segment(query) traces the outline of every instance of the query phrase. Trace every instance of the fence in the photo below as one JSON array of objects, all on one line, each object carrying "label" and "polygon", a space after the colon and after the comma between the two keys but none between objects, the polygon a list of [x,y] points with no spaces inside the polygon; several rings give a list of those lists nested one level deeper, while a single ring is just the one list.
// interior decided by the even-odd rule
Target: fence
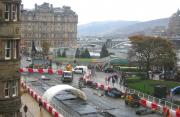
[{"label": "fence", "polygon": [[164,106],[168,107],[170,109],[175,110],[180,107],[180,105],[175,104],[171,102],[161,99],[157,98],[147,94],[145,94],[136,90],[125,87],[125,91],[128,93],[134,93],[138,95],[139,97],[144,98],[149,101],[151,102],[155,102],[159,105],[163,107]]}]

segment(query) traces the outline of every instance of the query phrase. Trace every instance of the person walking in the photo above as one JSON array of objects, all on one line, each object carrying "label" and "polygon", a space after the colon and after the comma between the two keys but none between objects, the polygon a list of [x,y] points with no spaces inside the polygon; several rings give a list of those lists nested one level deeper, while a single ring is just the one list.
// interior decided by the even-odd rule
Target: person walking
[{"label": "person walking", "polygon": [[113,88],[115,83],[115,78],[113,77],[112,76],[112,80]]},{"label": "person walking", "polygon": [[105,84],[108,85],[108,76],[106,76],[105,79]]}]

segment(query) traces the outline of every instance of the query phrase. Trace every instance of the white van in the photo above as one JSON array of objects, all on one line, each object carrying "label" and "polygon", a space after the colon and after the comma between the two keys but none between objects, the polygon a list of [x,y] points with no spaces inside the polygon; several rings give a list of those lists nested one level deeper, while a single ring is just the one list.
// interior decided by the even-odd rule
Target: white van
[{"label": "white van", "polygon": [[78,73],[83,74],[88,72],[88,67],[86,66],[76,66],[73,71],[75,72],[73,73]]}]

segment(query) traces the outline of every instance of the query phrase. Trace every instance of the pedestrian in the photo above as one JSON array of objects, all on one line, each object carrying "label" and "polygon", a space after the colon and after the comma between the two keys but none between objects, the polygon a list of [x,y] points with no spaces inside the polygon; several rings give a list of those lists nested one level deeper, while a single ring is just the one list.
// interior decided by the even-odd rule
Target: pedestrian
[{"label": "pedestrian", "polygon": [[108,76],[106,76],[105,79],[105,84],[108,85]]},{"label": "pedestrian", "polygon": [[109,75],[108,78],[108,85],[109,85],[111,77]]},{"label": "pedestrian", "polygon": [[40,99],[39,104],[40,111],[41,113],[41,109],[43,105],[42,101]]},{"label": "pedestrian", "polygon": [[116,78],[112,77],[112,82],[114,88],[115,79]]},{"label": "pedestrian", "polygon": [[117,73],[114,73],[113,77],[115,78],[115,82],[118,83],[118,77]]}]

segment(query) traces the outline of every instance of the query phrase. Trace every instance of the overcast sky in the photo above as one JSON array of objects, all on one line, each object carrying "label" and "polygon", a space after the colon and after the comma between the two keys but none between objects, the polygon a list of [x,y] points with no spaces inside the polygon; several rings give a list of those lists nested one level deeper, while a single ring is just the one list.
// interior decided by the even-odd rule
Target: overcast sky
[{"label": "overcast sky", "polygon": [[62,7],[63,5],[70,6],[72,10],[73,10],[78,14],[78,18],[79,24],[82,24],[91,22],[102,21],[119,20],[140,21],[145,21],[162,18],[169,17],[174,13],[176,12],[179,7],[180,9],[180,0],[22,0],[23,5],[24,3],[24,8],[28,8],[30,9],[34,8],[34,4],[36,3],[39,5],[43,3],[43,2],[47,2],[51,4],[55,7]]}]

